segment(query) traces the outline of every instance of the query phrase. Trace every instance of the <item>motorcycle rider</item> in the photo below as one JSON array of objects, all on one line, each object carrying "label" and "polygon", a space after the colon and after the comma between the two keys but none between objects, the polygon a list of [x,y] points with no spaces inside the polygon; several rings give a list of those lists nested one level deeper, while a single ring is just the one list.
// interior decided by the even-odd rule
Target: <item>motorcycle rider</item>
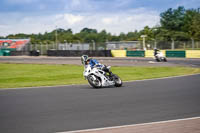
[{"label": "motorcycle rider", "polygon": [[158,53],[159,51],[160,53],[160,50],[156,48],[154,48],[154,55],[155,57]]},{"label": "motorcycle rider", "polygon": [[81,58],[82,64],[85,65],[89,65],[92,67],[90,68],[99,67],[100,68],[107,73],[109,73],[109,76],[112,74],[109,69],[108,67],[107,69],[107,66],[101,64],[95,59],[89,58],[88,55],[82,55]]},{"label": "motorcycle rider", "polygon": [[157,50],[155,47],[154,52],[154,56],[156,60],[156,61],[160,62],[161,61],[167,62],[166,56],[165,58],[163,54],[158,48]]}]

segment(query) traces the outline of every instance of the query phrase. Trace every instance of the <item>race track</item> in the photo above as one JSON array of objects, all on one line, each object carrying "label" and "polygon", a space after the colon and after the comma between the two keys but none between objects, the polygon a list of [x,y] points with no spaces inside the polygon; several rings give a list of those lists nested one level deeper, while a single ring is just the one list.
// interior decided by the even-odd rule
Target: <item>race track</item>
[{"label": "race track", "polygon": [[[118,57],[112,58],[114,57],[93,57],[96,59],[101,63],[106,65],[117,66],[179,66],[196,67],[200,67],[200,59],[196,59],[178,58],[168,58],[168,62],[157,62],[152,58],[148,58],[130,57],[121,57],[123,58]],[[81,65],[81,62],[80,57],[51,57],[41,56],[37,57],[23,56],[0,56],[0,63],[18,63],[45,64],[68,64]]]},{"label": "race track", "polygon": [[123,87],[117,88],[113,87],[100,89],[93,89],[88,86],[90,85],[84,85],[52,87],[28,88],[20,89],[0,90],[0,133],[49,133],[66,131],[86,129],[107,127],[150,122],[196,117],[200,117],[200,90],[199,88],[200,74],[197,75],[160,79],[130,82],[124,83]]}]

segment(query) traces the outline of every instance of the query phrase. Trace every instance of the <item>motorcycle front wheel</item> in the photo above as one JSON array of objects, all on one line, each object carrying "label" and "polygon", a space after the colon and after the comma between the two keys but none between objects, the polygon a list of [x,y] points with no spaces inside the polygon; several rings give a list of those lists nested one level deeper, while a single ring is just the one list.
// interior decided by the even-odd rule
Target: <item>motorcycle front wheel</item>
[{"label": "motorcycle front wheel", "polygon": [[[94,75],[89,75],[87,78],[90,85],[95,88],[101,88],[102,87],[102,83],[101,83],[100,78]],[[94,77],[93,76],[94,76]],[[95,77],[95,78],[94,78]]]},{"label": "motorcycle front wheel", "polygon": [[117,87],[121,87],[123,83],[121,79],[119,78],[121,77],[116,76],[118,75],[112,74],[112,77],[115,83],[116,88]]}]

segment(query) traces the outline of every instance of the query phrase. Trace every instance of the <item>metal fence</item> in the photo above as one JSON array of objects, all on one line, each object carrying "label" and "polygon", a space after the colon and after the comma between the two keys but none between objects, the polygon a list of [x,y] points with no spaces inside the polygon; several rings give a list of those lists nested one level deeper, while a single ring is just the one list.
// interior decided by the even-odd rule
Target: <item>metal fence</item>
[{"label": "metal fence", "polygon": [[146,44],[146,48],[149,49],[157,48],[162,49],[168,49],[175,50],[179,49],[186,50],[195,50],[200,49],[200,41],[147,41]]},{"label": "metal fence", "polygon": [[146,42],[141,41],[137,41],[123,42],[110,42],[106,44],[107,49],[112,50],[118,50],[122,49],[131,50],[151,50],[155,48],[162,49],[167,49],[176,50],[180,49],[185,50],[196,50],[200,49],[200,41],[162,41],[158,40],[160,41],[153,40],[155,41],[144,41]]},{"label": "metal fence", "polygon": [[145,49],[150,50],[151,50],[155,48],[162,49],[166,49],[171,50],[169,49],[176,50],[200,50],[200,41],[193,41],[195,42],[189,41],[176,41],[172,42],[168,41],[146,41],[144,45],[142,41],[134,41],[130,42],[130,41],[128,42],[109,42],[98,44],[93,44],[95,43],[89,44],[54,44],[56,43],[48,44],[32,44],[30,43],[24,47],[21,51],[27,52],[35,50],[39,50],[41,55],[47,55],[47,50],[89,50],[144,50],[144,46],[145,46]]}]

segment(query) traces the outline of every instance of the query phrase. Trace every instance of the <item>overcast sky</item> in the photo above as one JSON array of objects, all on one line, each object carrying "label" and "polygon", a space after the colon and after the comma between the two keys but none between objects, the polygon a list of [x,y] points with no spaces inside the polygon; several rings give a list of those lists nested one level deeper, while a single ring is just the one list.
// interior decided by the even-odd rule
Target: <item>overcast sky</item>
[{"label": "overcast sky", "polygon": [[5,36],[9,34],[24,33],[44,33],[45,31],[49,32],[53,30],[57,27],[66,29],[71,28],[74,33],[78,32],[82,29],[86,27],[90,28],[94,28],[100,31],[104,29],[109,32],[113,34],[118,34],[122,32],[126,33],[131,31],[140,30],[147,25],[151,27],[159,24],[159,17],[160,13],[165,11],[169,8],[176,8],[179,6],[183,6],[187,9],[192,8],[196,8],[200,7],[200,0],[0,0],[0,36]]}]

